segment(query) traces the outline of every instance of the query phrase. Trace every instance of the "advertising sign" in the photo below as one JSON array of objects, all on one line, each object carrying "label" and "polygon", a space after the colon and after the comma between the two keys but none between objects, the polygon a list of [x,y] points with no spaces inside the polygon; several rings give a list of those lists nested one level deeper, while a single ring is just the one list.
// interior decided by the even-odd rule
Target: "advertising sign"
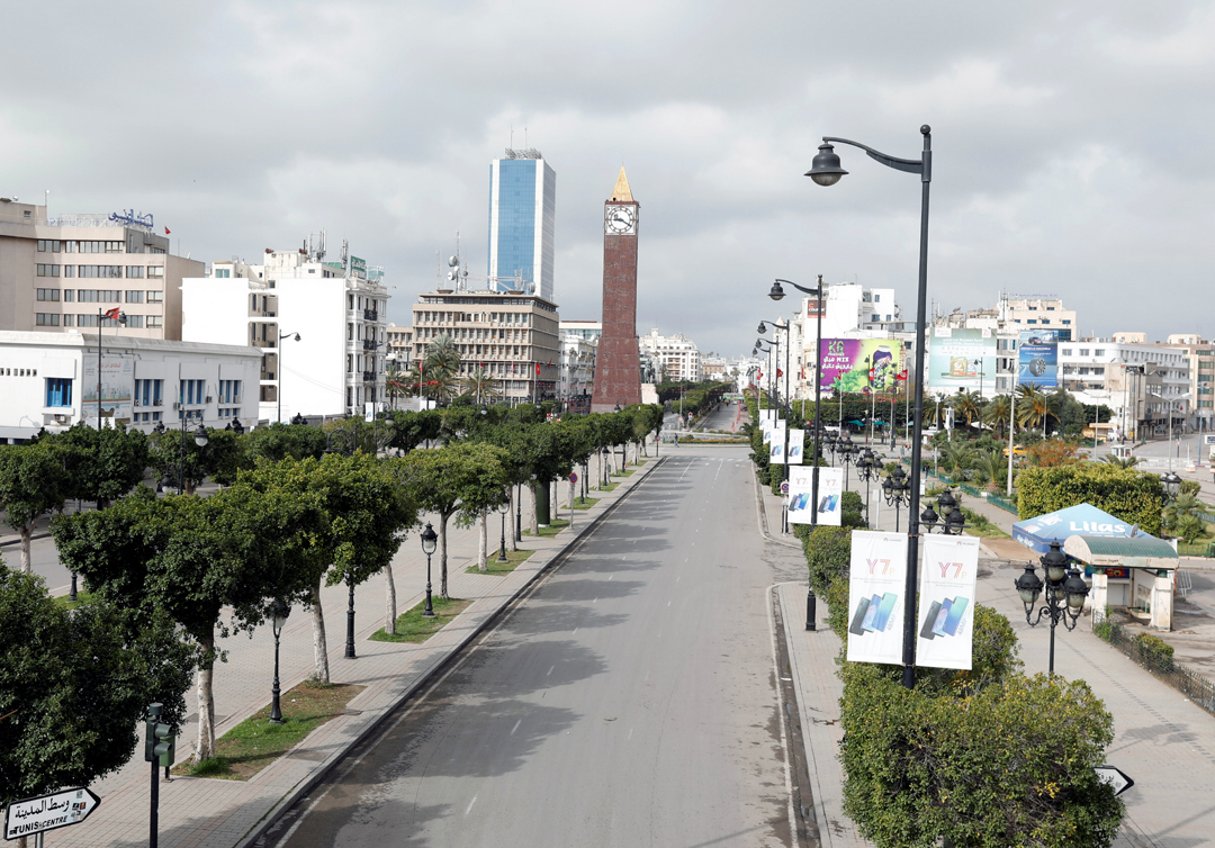
[{"label": "advertising sign", "polygon": [[906,568],[907,535],[895,533],[857,530],[852,533],[848,615],[847,660],[853,662],[869,662],[902,665],[903,614]]},{"label": "advertising sign", "polygon": [[[820,467],[817,504],[813,499],[813,466],[790,467],[788,502],[788,519],[790,524],[823,524],[837,526],[841,524],[842,507],[841,502],[843,475],[842,469]],[[817,507],[817,522],[813,519]]]},{"label": "advertising sign", "polygon": [[785,444],[785,426],[782,421],[770,429],[770,442],[769,446],[770,452],[769,461],[773,464],[785,464],[785,458],[784,454]]},{"label": "advertising sign", "polygon": [[[808,525],[813,523],[810,501],[813,488],[813,467],[802,466],[789,468],[789,486],[787,494],[788,498],[788,520],[790,524],[803,524]],[[822,473],[824,469],[820,469],[820,488],[822,484]]]},{"label": "advertising sign", "polygon": [[[130,421],[132,417],[132,397],[134,385],[134,363],[132,358],[116,354],[104,354],[101,364],[102,419],[109,419],[109,427],[117,420]],[[98,418],[98,361],[94,350],[94,355],[85,354],[82,361],[81,410],[82,419],[95,426]]]},{"label": "advertising sign", "polygon": [[859,393],[866,390],[881,392],[892,391],[897,388],[896,375],[903,370],[902,344],[899,340],[881,339],[823,339],[820,347],[821,375],[821,386],[824,391],[851,393]]},{"label": "advertising sign", "polygon": [[1057,388],[1058,384],[1058,341],[1068,341],[1070,333],[1059,330],[1042,329],[1033,331],[1022,330],[1019,335],[1018,358],[1018,385],[1029,385],[1039,389]]},{"label": "advertising sign", "polygon": [[922,539],[923,550],[917,618],[916,666],[969,670],[972,666],[972,639],[979,542],[978,537],[925,534]]},{"label": "advertising sign", "polygon": [[788,452],[788,463],[792,465],[802,464],[803,460],[805,435],[804,429],[789,429]]},{"label": "advertising sign", "polygon": [[960,391],[993,393],[996,370],[997,340],[988,329],[958,329],[946,327],[935,327],[929,342],[929,354],[927,387],[930,392],[944,392],[950,394]]}]

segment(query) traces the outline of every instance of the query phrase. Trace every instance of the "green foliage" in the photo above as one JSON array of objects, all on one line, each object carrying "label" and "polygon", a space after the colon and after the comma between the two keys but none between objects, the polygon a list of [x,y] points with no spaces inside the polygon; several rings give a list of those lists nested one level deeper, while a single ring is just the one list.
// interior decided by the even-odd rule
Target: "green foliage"
[{"label": "green foliage", "polygon": [[845,528],[866,528],[867,524],[864,517],[864,500],[859,492],[849,490],[842,493],[841,504],[841,526]]},{"label": "green foliage", "polygon": [[99,431],[81,421],[68,430],[43,440],[59,448],[68,480],[65,497],[107,503],[129,492],[143,480],[149,463],[149,447],[147,437],[140,431],[119,426]]},{"label": "green foliage", "polygon": [[1087,502],[1155,536],[1161,533],[1161,513],[1165,499],[1159,477],[1106,463],[1081,463],[1061,466],[1023,468],[1018,476],[1018,515],[1024,519]]},{"label": "green foliage", "polygon": [[943,836],[955,845],[1002,848],[1013,844],[1071,848],[1075,846],[1108,846],[1116,835],[1123,807],[1094,772],[1112,738],[1112,718],[1083,682],[1015,675],[961,698],[906,689],[880,666],[856,663],[846,665],[841,717],[845,735],[840,757],[845,769],[844,809],[879,848],[930,848]]},{"label": "green foliage", "polygon": [[1140,633],[1133,640],[1133,655],[1140,664],[1150,669],[1161,672],[1171,672],[1174,667],[1174,647],[1156,636],[1146,633]]},{"label": "green foliage", "polygon": [[321,428],[305,425],[286,424],[277,422],[267,426],[259,427],[243,435],[244,461],[250,468],[259,460],[277,461],[289,458],[299,460],[307,457],[320,458],[325,451],[326,437]]},{"label": "green foliage", "polygon": [[[1206,535],[1206,522],[1200,517],[1207,511],[1195,495],[1182,493],[1168,502],[1164,509],[1162,517],[1162,531],[1191,544]],[[1194,483],[1197,487],[1197,481],[1186,480],[1182,483]]]},{"label": "green foliage", "polygon": [[33,526],[38,519],[54,510],[62,509],[69,479],[64,467],[62,452],[47,440],[40,440],[36,443],[27,445],[0,445],[0,510],[5,511],[7,523],[21,535],[21,563],[23,571],[30,572],[30,543]]},{"label": "green foliage", "polygon": [[[805,537],[804,546],[809,572],[810,583],[818,594],[826,595],[830,586],[842,577],[845,584],[850,571],[851,539],[851,529],[825,525],[818,525]],[[845,595],[845,607],[847,603]]]}]

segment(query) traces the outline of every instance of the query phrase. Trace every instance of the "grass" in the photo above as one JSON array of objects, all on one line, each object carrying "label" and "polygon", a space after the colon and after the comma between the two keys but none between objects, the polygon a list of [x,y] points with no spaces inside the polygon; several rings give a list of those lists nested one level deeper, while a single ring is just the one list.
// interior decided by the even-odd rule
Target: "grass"
[{"label": "grass", "polygon": [[598,490],[604,492],[608,492],[612,491],[617,488],[618,484],[614,483],[601,484],[602,483],[598,486]]},{"label": "grass", "polygon": [[627,477],[631,476],[635,473],[634,469],[625,468],[627,469],[618,469],[614,471],[612,476]]},{"label": "grass", "polygon": [[575,502],[574,508],[580,510],[588,510],[597,504],[600,501],[596,498],[586,497],[588,498],[578,498]]},{"label": "grass", "polygon": [[335,717],[344,714],[348,702],[366,687],[353,684],[324,684],[310,679],[281,695],[280,706],[284,721],[280,724],[269,721],[270,707],[265,707],[224,734],[217,742],[215,756],[195,763],[184,763],[174,768],[172,773],[235,780],[246,780],[289,751],[318,727]]},{"label": "grass", "polygon": [[78,588],[77,597],[77,601],[73,602],[68,595],[57,596],[53,599],[55,603],[60,605],[69,610],[73,609],[92,600],[94,594]]},{"label": "grass", "polygon": [[486,562],[487,569],[483,573],[475,563],[466,568],[465,572],[470,574],[501,575],[510,573],[521,563],[527,560],[534,552],[530,550],[521,550],[513,551],[509,549],[506,552],[508,562],[498,562],[498,550],[491,551]]},{"label": "grass", "polygon": [[[560,531],[569,526],[569,520],[558,518],[551,518],[550,523],[546,526],[540,526],[538,534],[534,534],[543,537],[549,537],[557,535]],[[530,530],[524,530],[523,535],[528,536],[533,535]]]},{"label": "grass", "polygon": [[969,535],[985,537],[1010,538],[1009,534],[983,516],[964,507],[962,509],[965,520],[964,531]]},{"label": "grass", "polygon": [[389,635],[382,627],[369,638],[375,641],[420,643],[425,641],[440,630],[473,602],[466,599],[444,598],[435,594],[432,598],[432,605],[435,615],[430,617],[422,615],[425,605],[425,600],[420,601],[416,606],[399,615],[396,621],[396,634]]}]

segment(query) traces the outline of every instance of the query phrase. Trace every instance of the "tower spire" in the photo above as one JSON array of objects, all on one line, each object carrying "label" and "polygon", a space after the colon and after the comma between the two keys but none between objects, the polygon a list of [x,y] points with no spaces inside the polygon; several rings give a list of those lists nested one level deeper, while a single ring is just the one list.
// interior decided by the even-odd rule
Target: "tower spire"
[{"label": "tower spire", "polygon": [[624,167],[621,166],[611,197],[611,201],[616,202],[635,202]]}]

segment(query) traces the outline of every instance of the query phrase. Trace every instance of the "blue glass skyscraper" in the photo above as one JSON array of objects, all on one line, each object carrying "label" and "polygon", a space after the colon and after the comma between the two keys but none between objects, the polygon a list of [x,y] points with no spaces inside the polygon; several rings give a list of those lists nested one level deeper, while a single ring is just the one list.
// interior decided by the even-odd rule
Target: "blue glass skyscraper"
[{"label": "blue glass skyscraper", "polygon": [[555,173],[537,150],[508,150],[505,157],[491,162],[490,184],[488,266],[489,288],[501,291],[522,290],[552,302],[554,296]]}]

